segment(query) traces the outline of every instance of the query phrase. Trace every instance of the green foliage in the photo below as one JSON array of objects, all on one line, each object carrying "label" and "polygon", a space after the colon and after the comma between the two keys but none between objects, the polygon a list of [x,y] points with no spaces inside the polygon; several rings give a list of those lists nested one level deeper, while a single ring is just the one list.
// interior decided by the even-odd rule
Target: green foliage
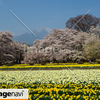
[{"label": "green foliage", "polygon": [[41,65],[46,65],[46,62],[41,62]]},{"label": "green foliage", "polygon": [[15,64],[13,63],[10,63],[6,64],[6,66],[13,66]]},{"label": "green foliage", "polygon": [[34,65],[34,63],[29,63],[29,65]]},{"label": "green foliage", "polygon": [[76,62],[79,64],[83,64],[85,62],[81,61]]},{"label": "green foliage", "polygon": [[100,59],[96,59],[96,62],[100,64]]}]

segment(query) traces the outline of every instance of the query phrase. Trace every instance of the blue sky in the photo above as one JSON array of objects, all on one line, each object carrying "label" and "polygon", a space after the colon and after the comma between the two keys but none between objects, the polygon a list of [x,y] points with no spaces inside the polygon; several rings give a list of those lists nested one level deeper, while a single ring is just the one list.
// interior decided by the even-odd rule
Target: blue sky
[{"label": "blue sky", "polygon": [[43,27],[47,27],[51,29],[57,28],[56,29],[62,28],[60,29],[65,28],[65,24],[68,19],[72,17],[76,17],[77,15],[84,14],[90,9],[91,11],[88,13],[99,18],[100,16],[100,0],[0,0],[0,31],[6,31],[6,30],[17,35],[22,34],[27,32],[31,32],[10,12],[10,9],[32,30],[36,29],[37,28]]}]

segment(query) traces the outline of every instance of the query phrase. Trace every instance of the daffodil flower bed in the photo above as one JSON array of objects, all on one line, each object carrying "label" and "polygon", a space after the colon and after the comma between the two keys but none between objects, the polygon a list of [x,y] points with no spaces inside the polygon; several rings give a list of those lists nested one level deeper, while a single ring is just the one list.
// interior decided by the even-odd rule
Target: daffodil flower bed
[{"label": "daffodil flower bed", "polygon": [[[79,83],[81,82],[85,84],[86,83],[87,85],[87,83],[89,84],[96,83],[100,84],[100,70],[95,69],[94,71],[94,69],[88,70],[84,70],[80,69],[82,70],[40,70],[28,71],[30,72],[26,71],[0,71],[0,83],[12,83],[14,84],[20,80],[21,83],[30,84],[37,83],[46,84],[50,83],[57,84],[63,84],[68,82]],[[23,79],[21,78],[24,77]]]},{"label": "daffodil flower bed", "polygon": [[[28,88],[29,92],[29,100],[100,100],[100,70],[96,70],[90,69],[92,70],[51,70],[43,70],[27,71],[0,71],[0,87],[1,89],[8,88],[6,89],[15,88],[13,89],[21,88],[23,89]],[[21,83],[18,83],[19,82]]]},{"label": "daffodil flower bed", "polygon": [[64,64],[62,63],[58,64],[54,63],[50,64],[48,63],[45,65],[37,64],[33,65],[23,64],[18,64],[11,66],[5,66],[7,65],[0,66],[0,69],[23,69],[27,68],[25,69],[34,68],[32,69],[37,68],[95,68],[100,67],[100,64],[92,64],[86,63],[82,64],[72,63],[64,63]]},{"label": "daffodil flower bed", "polygon": [[69,83],[59,84],[25,84],[21,83],[15,84],[0,84],[0,88],[2,89],[6,88],[8,89],[12,88],[16,89],[18,88],[23,89],[28,88],[29,92],[29,100],[100,100],[100,84],[96,85],[90,84],[85,85],[81,83],[75,84],[76,83],[67,82]]}]

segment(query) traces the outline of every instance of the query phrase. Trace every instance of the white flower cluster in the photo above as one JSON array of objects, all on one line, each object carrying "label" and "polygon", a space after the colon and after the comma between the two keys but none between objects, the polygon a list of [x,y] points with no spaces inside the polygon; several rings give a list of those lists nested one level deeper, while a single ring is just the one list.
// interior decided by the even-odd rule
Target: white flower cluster
[{"label": "white flower cluster", "polygon": [[[28,83],[56,83],[54,84],[58,83],[56,84],[63,83],[61,84],[69,82],[80,83],[80,82],[87,83],[100,83],[100,70],[94,70],[90,69],[92,70],[52,70],[54,71],[50,70],[46,70],[30,71],[28,74],[27,71],[2,71],[0,73],[0,83],[11,83],[13,84],[19,82],[27,84]],[[27,72],[27,76],[26,74]]]}]

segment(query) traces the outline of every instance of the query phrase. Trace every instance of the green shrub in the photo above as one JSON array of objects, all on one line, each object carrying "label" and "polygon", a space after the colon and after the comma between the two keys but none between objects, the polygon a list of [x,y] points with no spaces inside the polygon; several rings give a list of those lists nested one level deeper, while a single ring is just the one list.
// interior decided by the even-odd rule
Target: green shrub
[{"label": "green shrub", "polygon": [[34,63],[29,63],[29,65],[34,65]]},{"label": "green shrub", "polygon": [[6,64],[6,66],[13,66],[15,64],[13,63],[10,63]]},{"label": "green shrub", "polygon": [[85,62],[81,61],[76,62],[79,64],[83,64]]},{"label": "green shrub", "polygon": [[46,62],[41,62],[41,65],[46,65]]},{"label": "green shrub", "polygon": [[96,59],[96,62],[100,64],[100,59]]}]

